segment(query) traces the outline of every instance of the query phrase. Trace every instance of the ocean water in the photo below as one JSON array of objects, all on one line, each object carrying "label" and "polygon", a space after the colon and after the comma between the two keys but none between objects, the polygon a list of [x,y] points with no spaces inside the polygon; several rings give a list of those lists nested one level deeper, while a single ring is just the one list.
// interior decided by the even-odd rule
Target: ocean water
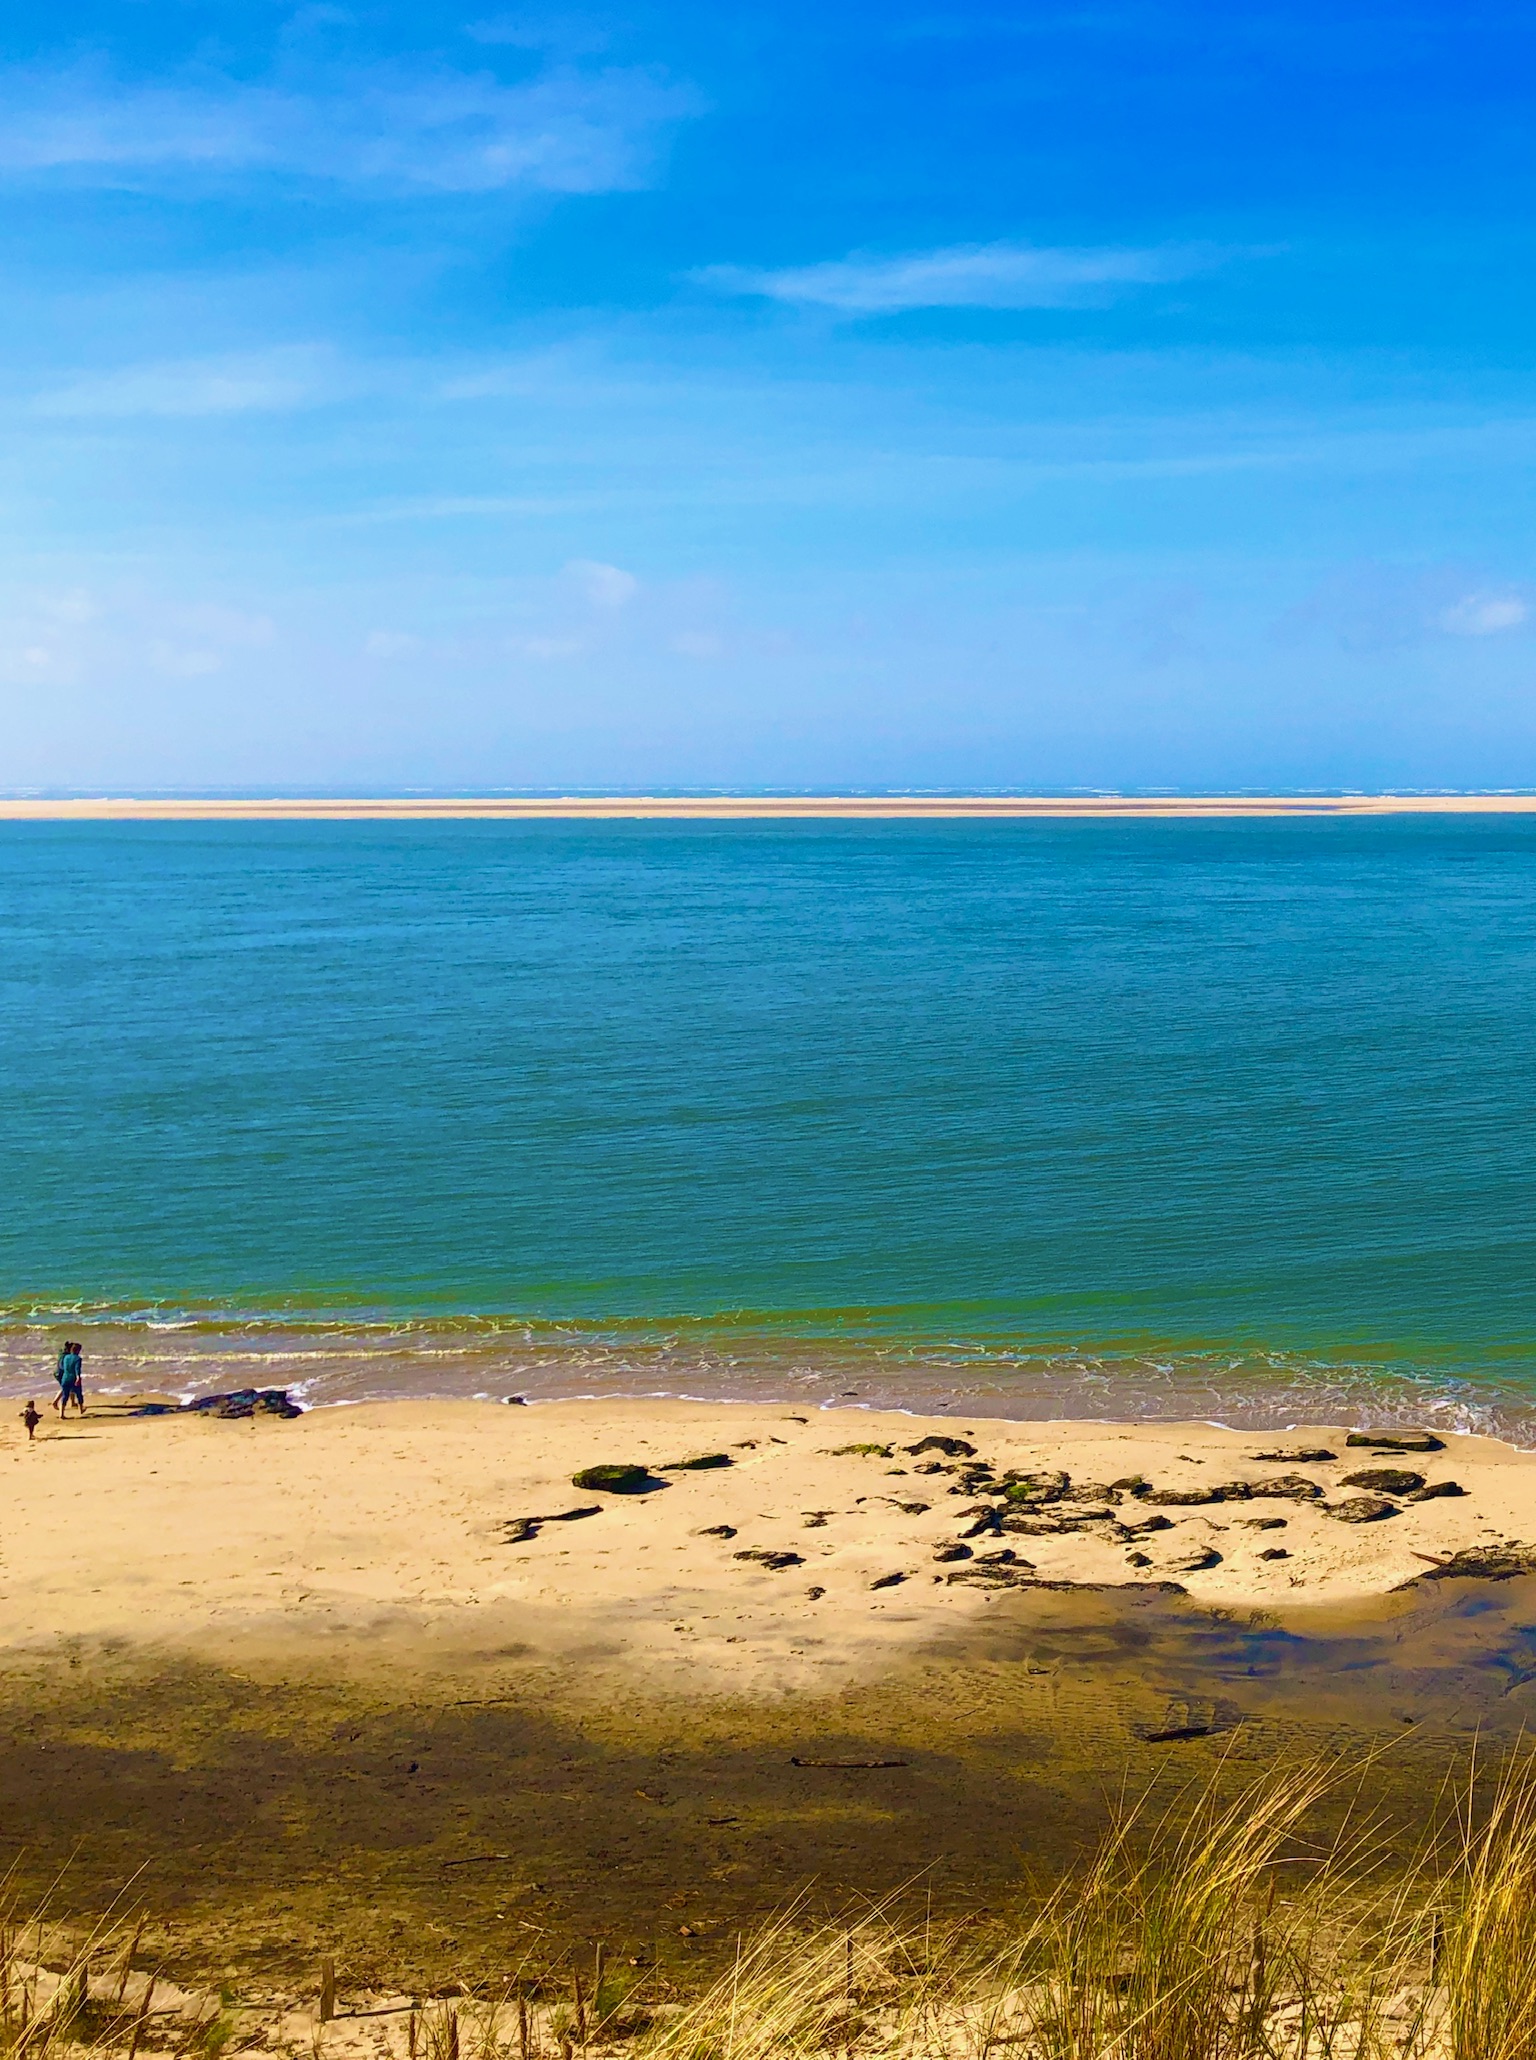
[{"label": "ocean water", "polygon": [[763,1394],[1028,1416],[1195,1415],[1257,1425],[1350,1417],[1488,1427],[1536,1443],[1536,821],[1405,817],[1369,821],[0,825],[0,1387],[39,1393],[64,1332],[82,1336],[92,1381],[187,1392],[282,1381],[315,1402],[385,1394]]}]

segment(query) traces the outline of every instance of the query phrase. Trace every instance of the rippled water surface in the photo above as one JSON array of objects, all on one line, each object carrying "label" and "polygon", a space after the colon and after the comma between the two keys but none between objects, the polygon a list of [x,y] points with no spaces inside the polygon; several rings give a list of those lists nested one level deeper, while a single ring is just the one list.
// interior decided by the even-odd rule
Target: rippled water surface
[{"label": "rippled water surface", "polygon": [[0,1376],[9,1391],[36,1384],[66,1326],[84,1336],[94,1378],[188,1391],[248,1380],[301,1382],[314,1399],[393,1393],[771,1392],[1032,1414],[1198,1414],[1254,1423],[1374,1413],[1536,1433],[1536,821],[1403,819],[1122,823],[0,825]]}]

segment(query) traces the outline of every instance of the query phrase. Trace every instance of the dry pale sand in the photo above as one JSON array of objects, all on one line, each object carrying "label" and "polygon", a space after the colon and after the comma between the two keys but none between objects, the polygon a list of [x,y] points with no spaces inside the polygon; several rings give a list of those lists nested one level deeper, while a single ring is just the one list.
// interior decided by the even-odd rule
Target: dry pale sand
[{"label": "dry pale sand", "polygon": [[[1484,1439],[1450,1438],[1433,1454],[1393,1459],[1349,1448],[1339,1427],[1273,1436],[1186,1425],[1038,1424],[658,1401],[541,1404],[393,1403],[317,1411],[295,1421],[94,1415],[61,1427],[50,1416],[31,1447],[13,1419],[0,1444],[7,1514],[0,1649],[15,1657],[134,1647],[229,1659],[401,1664],[406,1647],[429,1666],[514,1657],[628,1676],[651,1689],[773,1696],[861,1679],[1029,1603],[1035,1581],[1180,1588],[1199,1604],[1288,1612],[1386,1594],[1467,1546],[1536,1541],[1536,1457]],[[965,1475],[966,1456],[907,1450],[928,1438],[962,1439],[996,1472],[1065,1471],[1071,1493],[1041,1508],[1017,1509]],[[1387,1518],[1350,1525],[1328,1511],[1362,1492],[1343,1477],[1384,1465],[1463,1487],[1463,1496],[1415,1502],[1395,1494]],[[659,1484],[640,1494],[582,1492],[571,1475],[596,1462],[644,1463]],[[1164,1505],[1112,1484],[1138,1474],[1158,1493],[1249,1483],[1252,1499]],[[1261,1491],[1281,1475],[1323,1490],[1315,1502]],[[1315,1447],[1338,1455],[1324,1462],[1260,1457]],[[675,1463],[718,1452],[730,1465],[688,1472]],[[515,1519],[597,1513],[547,1522],[520,1540]]]},{"label": "dry pale sand", "polygon": [[1210,795],[1111,795],[1027,796],[1008,795],[420,796],[304,798],[130,797],[0,798],[0,821],[216,820],[629,819],[724,820],[776,819],[1209,818],[1277,816],[1365,816],[1411,813],[1526,813],[1536,810],[1536,794]]}]

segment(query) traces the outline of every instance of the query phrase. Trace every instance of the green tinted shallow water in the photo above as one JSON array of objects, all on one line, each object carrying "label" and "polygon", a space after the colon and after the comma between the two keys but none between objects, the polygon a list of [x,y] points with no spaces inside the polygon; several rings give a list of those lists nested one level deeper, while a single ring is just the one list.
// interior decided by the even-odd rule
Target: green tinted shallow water
[{"label": "green tinted shallow water", "polygon": [[604,1386],[893,1397],[1035,1413],[1199,1412],[1258,1422],[1363,1407],[1519,1428],[1536,1421],[1536,821],[1395,820],[1096,823],[0,825],[0,1332],[8,1386],[32,1377],[67,1314],[102,1374],[204,1386],[261,1365],[323,1397],[396,1392],[577,1392]]}]

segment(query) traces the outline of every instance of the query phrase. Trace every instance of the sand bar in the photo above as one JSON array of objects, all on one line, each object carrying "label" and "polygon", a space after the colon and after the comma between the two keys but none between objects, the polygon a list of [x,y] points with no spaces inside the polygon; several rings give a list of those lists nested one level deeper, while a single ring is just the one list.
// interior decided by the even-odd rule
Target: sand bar
[{"label": "sand bar", "polygon": [[447,796],[210,798],[121,796],[0,799],[0,821],[615,820],[765,820],[1218,819],[1252,817],[1361,817],[1410,814],[1524,814],[1536,812],[1536,793],[1412,794],[1319,795],[967,795]]},{"label": "sand bar", "polygon": [[[12,1421],[0,1447],[12,1544],[0,1612],[0,1648],[15,1656],[127,1644],[259,1662],[426,1657],[439,1666],[495,1651],[634,1679],[650,1690],[776,1696],[878,1677],[889,1666],[1070,1584],[1116,1592],[1184,1593],[1200,1604],[1285,1612],[1388,1594],[1468,1546],[1536,1542],[1536,1458],[1483,1438],[1448,1438],[1437,1452],[1397,1457],[1350,1448],[1338,1426],[1276,1436],[1189,1425],[1104,1426],[916,1418],[895,1413],[632,1400],[508,1407],[489,1403],[384,1403],[311,1412],[295,1421],[93,1416],[61,1427],[50,1417],[32,1447]],[[591,1492],[571,1478],[596,1462],[644,1466],[654,1485],[639,1493]],[[1368,1493],[1348,1476],[1397,1468],[1376,1521],[1348,1522],[1329,1512]],[[1043,1500],[1011,1500],[998,1486],[1010,1472],[1067,1475]],[[1414,1501],[1414,1481],[1465,1492]],[[713,1454],[730,1462],[691,1470],[677,1463]],[[1333,1460],[1258,1456],[1332,1451]]]}]

